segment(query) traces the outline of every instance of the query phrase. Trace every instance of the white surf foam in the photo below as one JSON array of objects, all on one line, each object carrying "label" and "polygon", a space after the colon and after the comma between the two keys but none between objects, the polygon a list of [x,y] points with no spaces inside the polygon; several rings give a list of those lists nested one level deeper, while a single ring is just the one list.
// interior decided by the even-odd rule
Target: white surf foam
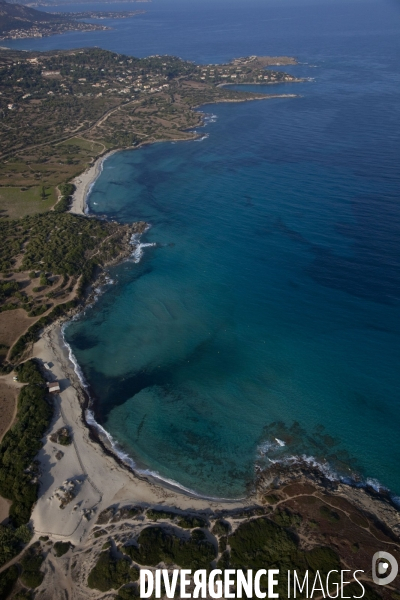
[{"label": "white surf foam", "polygon": [[87,390],[89,386],[86,381],[80,366],[73,352],[71,347],[68,343],[65,338],[65,330],[69,323],[70,323],[78,317],[76,316],[68,322],[62,325],[61,331],[63,342],[66,347],[67,348],[70,362],[73,364],[74,370],[83,388]]},{"label": "white surf foam", "polygon": [[[104,163],[107,157],[105,157],[100,161],[99,166],[99,168],[98,172],[93,180],[90,185],[84,199],[84,212],[85,214],[89,214],[89,204],[88,202],[94,186],[98,178],[99,178],[103,171],[104,167]],[[98,204],[96,203],[94,202],[94,204]]]},{"label": "white surf foam", "polygon": [[203,136],[194,140],[196,142],[201,142],[205,140],[206,139],[208,139],[209,135],[210,134],[204,134]]},{"label": "white surf foam", "polygon": [[184,486],[175,480],[164,477],[161,476],[158,472],[147,469],[142,469],[138,468],[134,460],[130,457],[128,453],[121,449],[118,443],[109,432],[96,421],[93,411],[90,408],[86,410],[85,416],[87,424],[95,428],[100,434],[104,436],[115,455],[125,464],[135,472],[140,475],[150,477],[193,496],[215,501],[221,500],[228,501],[242,501],[246,498],[231,499],[218,497],[213,497],[200,494],[191,489]]},{"label": "white surf foam", "polygon": [[377,492],[379,493],[382,492],[387,492],[389,488],[387,488],[380,483],[377,479],[373,478],[367,478],[366,483],[366,484]]},{"label": "white surf foam", "polygon": [[217,121],[218,117],[217,115],[211,114],[205,114],[203,118],[204,124],[206,125],[210,123],[214,123]]},{"label": "white surf foam", "polygon": [[150,224],[144,231],[143,233],[138,233],[131,236],[130,244],[135,247],[131,255],[132,258],[135,263],[138,264],[143,256],[143,250],[148,247],[154,247],[158,244],[154,243],[141,243],[141,238],[144,232],[145,234],[150,228]]},{"label": "white surf foam", "polygon": [[[267,459],[271,465],[281,465],[285,467],[306,465],[307,467],[319,470],[324,477],[333,482],[339,482],[350,486],[362,488],[370,487],[378,493],[386,492],[390,494],[390,490],[379,482],[379,480],[372,478],[360,479],[356,473],[345,475],[337,472],[333,466],[328,460],[321,460],[316,458],[312,455],[300,454],[302,455],[290,455],[275,457],[273,455],[282,440],[275,439],[276,443],[272,441],[265,442],[258,447],[259,454],[263,459]],[[400,506],[400,497],[391,495],[392,501]],[[266,466],[258,462],[256,466],[257,471],[262,471]],[[268,456],[269,452],[273,456]]]}]

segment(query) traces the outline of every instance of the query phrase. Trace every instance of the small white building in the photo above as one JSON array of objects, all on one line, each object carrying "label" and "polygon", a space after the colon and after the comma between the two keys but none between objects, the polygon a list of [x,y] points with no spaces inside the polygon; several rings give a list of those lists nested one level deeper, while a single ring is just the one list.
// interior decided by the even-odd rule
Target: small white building
[{"label": "small white building", "polygon": [[52,382],[47,382],[47,385],[49,393],[57,393],[61,392],[59,383],[56,381]]}]

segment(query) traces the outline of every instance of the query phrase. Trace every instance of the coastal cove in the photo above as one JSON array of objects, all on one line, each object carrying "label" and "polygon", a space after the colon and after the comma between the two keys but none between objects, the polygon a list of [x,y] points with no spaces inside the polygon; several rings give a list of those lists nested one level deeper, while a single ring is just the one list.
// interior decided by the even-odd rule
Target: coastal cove
[{"label": "coastal cove", "polygon": [[[400,175],[397,162],[400,155],[400,8],[390,0],[278,0],[152,0],[142,4],[115,1],[108,7],[102,2],[53,5],[48,10],[90,20],[102,27],[43,38],[11,40],[0,52],[0,435],[0,598],[55,600],[138,600],[144,570],[166,569],[172,582],[176,570],[230,572],[276,568],[278,597],[291,597],[290,572],[306,575],[298,595],[328,597],[342,596],[372,600],[400,600],[400,589],[394,566],[400,562],[400,376]],[[259,580],[265,596],[271,596],[269,574]]]},{"label": "coastal cove", "polygon": [[[324,459],[342,476],[358,474],[378,479],[396,492],[395,433],[383,476],[378,447],[381,442],[377,420],[357,411],[359,399],[371,393],[361,388],[353,395],[355,404],[342,405],[343,374],[348,372],[349,357],[359,356],[357,372],[364,372],[369,389],[373,380],[367,350],[375,342],[374,362],[388,336],[361,325],[368,321],[392,330],[397,309],[384,304],[380,313],[368,297],[358,318],[361,302],[356,294],[351,302],[339,291],[333,303],[331,286],[320,286],[318,271],[314,272],[315,288],[302,285],[301,272],[310,270],[310,257],[318,246],[318,238],[308,245],[302,239],[313,234],[314,220],[301,216],[301,237],[282,215],[282,197],[288,198],[284,207],[293,224],[298,218],[291,204],[301,180],[301,190],[321,218],[321,186],[333,187],[340,173],[342,190],[362,186],[362,178],[351,177],[343,170],[330,171],[322,167],[307,172],[274,164],[266,180],[265,169],[250,178],[258,183],[249,190],[243,159],[232,154],[238,129],[248,171],[254,161],[255,128],[267,119],[268,135],[274,135],[271,121],[283,117],[276,130],[294,109],[289,101],[277,99],[269,103],[207,107],[215,116],[204,131],[211,135],[200,143],[165,144],[119,153],[108,159],[88,201],[91,212],[124,222],[140,217],[153,225],[145,240],[158,246],[147,251],[139,265],[123,264],[110,274],[115,283],[84,316],[67,329],[66,336],[98,400],[99,421],[134,459],[139,468],[155,472],[201,494],[226,497],[242,497],[254,476],[254,463],[265,467],[270,459],[303,454]],[[350,254],[346,241],[329,227],[337,219],[337,197],[323,207],[331,246],[340,243],[341,251]],[[385,358],[376,373],[388,383],[396,366]],[[285,330],[279,307],[274,307],[274,298],[285,299]],[[334,312],[347,306],[351,329]],[[350,206],[342,201],[343,219],[352,220]],[[309,330],[317,324],[321,329],[312,345]],[[269,316],[262,335],[265,309],[260,312],[266,297]],[[305,431],[287,431],[297,420]],[[264,431],[265,427],[278,420],[286,424]],[[264,190],[268,188],[268,211],[265,215]],[[274,439],[287,440],[287,447],[278,446]],[[290,378],[284,365],[291,356]],[[381,435],[386,437],[389,425],[384,424]],[[206,392],[203,383],[217,385]],[[232,172],[235,189],[228,187]],[[242,291],[252,289],[252,300]],[[239,301],[246,305],[247,311],[236,305]],[[342,382],[332,390],[332,381]],[[288,181],[296,182],[288,191]]]},{"label": "coastal cove", "polygon": [[[206,260],[211,277],[198,280],[201,286],[219,289],[209,307],[213,316],[226,311],[226,289],[238,288],[245,311],[237,304],[238,314],[245,314],[246,271],[253,280],[248,292],[262,273],[254,298],[270,298],[266,305],[269,336],[262,335],[255,315],[248,328],[257,334],[249,337],[263,366],[248,376],[258,384],[267,376],[267,386],[261,385],[262,393],[272,385],[272,415],[253,418],[257,425],[241,438],[247,449],[236,448],[241,458],[232,473],[243,477],[236,491],[240,496],[253,477],[255,462],[263,464],[263,450],[275,437],[282,441],[282,431],[263,432],[262,428],[289,413],[288,427],[296,419],[308,428],[290,450],[309,453],[314,446],[312,429],[327,418],[331,430],[327,432],[349,456],[334,456],[336,463],[352,464],[364,478],[371,477],[397,491],[396,446],[391,447],[381,464],[381,447],[394,440],[397,418],[394,399],[397,393],[396,360],[397,313],[396,280],[387,268],[397,251],[393,205],[398,182],[391,162],[396,153],[396,138],[389,136],[396,111],[393,95],[396,68],[391,58],[395,36],[389,8],[379,16],[392,25],[375,38],[375,46],[366,48],[369,27],[374,27],[374,3],[358,24],[360,36],[344,37],[327,4],[320,16],[332,38],[326,49],[318,48],[318,36],[297,37],[290,22],[285,22],[289,9],[266,8],[266,15],[278,17],[268,35],[275,50],[292,52],[304,64],[284,69],[300,77],[317,77],[314,83],[296,84],[295,90],[302,98],[206,108],[221,118],[200,133],[211,134],[201,143],[158,145],[132,153],[119,153],[105,162],[116,161],[125,185],[115,186],[105,170],[93,190],[91,211],[128,223],[142,214],[153,225],[147,240],[158,245],[129,273],[117,266],[117,283],[92,310],[100,310],[101,303],[117,295],[122,277],[143,280],[159,259],[177,276],[185,255]],[[180,45],[180,53],[200,60],[227,61],[232,55],[212,40],[211,26],[202,44],[193,29],[198,48],[189,50],[187,34],[193,24],[185,11],[174,35],[157,41],[161,51],[173,51],[171,40]],[[242,40],[237,42],[235,54],[266,53],[265,31],[242,28]],[[203,220],[203,244],[188,246],[179,254],[177,241],[185,232],[188,218]],[[225,194],[235,198],[234,210],[245,226],[226,230],[232,215],[212,213]],[[77,38],[66,36],[9,44],[15,47],[77,46]],[[224,251],[212,254],[213,242],[228,248],[233,230],[237,249],[225,263],[225,275],[216,272],[215,263],[223,263]],[[127,52],[136,50],[119,34],[118,23],[115,32],[104,32],[103,43]],[[143,53],[149,53],[155,40],[149,32],[157,16],[152,6],[145,18]],[[142,466],[163,467],[133,447],[128,447]],[[269,338],[269,354],[258,350],[257,338]],[[385,198],[384,219],[371,217],[377,209]],[[360,16],[355,6],[349,14],[349,29]],[[388,235],[383,246],[375,227],[377,222]],[[231,40],[235,13],[227,24],[227,39]],[[186,165],[190,159],[197,161],[195,178]],[[320,455],[332,455],[315,437]],[[287,93],[293,86],[276,85],[273,91]],[[111,193],[100,201],[102,181]],[[213,214],[217,235],[209,228],[208,216]],[[289,452],[289,445],[272,448],[273,453]],[[348,320],[334,316],[345,305]],[[237,360],[243,367],[248,363],[240,350]],[[214,157],[222,152],[229,169]],[[177,356],[180,368],[189,347]],[[217,432],[220,451],[227,439]],[[201,215],[200,205],[205,197],[210,202]],[[136,351],[128,343],[124,360]],[[221,340],[222,347],[232,349],[232,340]],[[216,420],[218,431],[225,418],[225,411]],[[375,240],[366,254],[364,239]],[[217,459],[222,466],[224,455],[230,454],[229,446]],[[343,399],[348,412],[344,417],[339,399]],[[316,233],[322,217],[327,227]],[[204,189],[204,172],[212,183]],[[214,19],[226,19],[226,14],[216,12]],[[319,337],[321,346],[313,346],[312,338]],[[308,357],[307,369],[298,357]],[[288,389],[283,392],[278,383],[283,380]],[[308,8],[303,11],[304,23],[309,17]],[[257,183],[249,191],[248,178]],[[362,435],[353,428],[356,418]],[[131,369],[123,364],[122,377]],[[320,420],[321,407],[329,412]],[[198,196],[188,203],[194,189]],[[233,407],[222,403],[229,414]],[[136,199],[144,191],[141,205]],[[171,202],[178,190],[176,205]],[[263,246],[269,236],[271,245]]]},{"label": "coastal cove", "polygon": [[[398,141],[390,135],[396,110],[393,98],[396,68],[390,56],[393,37],[376,37],[376,46],[369,50],[336,32],[325,52],[298,43],[297,56],[304,65],[284,69],[299,77],[317,77],[315,82],[264,88],[266,92],[301,94],[300,99],[204,107],[212,122],[198,133],[209,136],[201,142],[166,143],[118,153],[107,160],[89,198],[90,212],[123,222],[142,219],[153,225],[144,240],[157,246],[146,250],[140,264],[127,263],[113,269],[107,291],[82,319],[67,327],[66,336],[97,399],[98,420],[143,471],[148,469],[206,496],[242,497],[253,480],[255,465],[265,467],[272,460],[304,455],[326,461],[333,472],[386,486],[398,494],[400,487],[396,433],[400,417],[397,409],[398,314],[397,279],[390,266],[398,252],[394,203],[399,180],[393,163]],[[282,447],[275,440],[287,441]]]}]

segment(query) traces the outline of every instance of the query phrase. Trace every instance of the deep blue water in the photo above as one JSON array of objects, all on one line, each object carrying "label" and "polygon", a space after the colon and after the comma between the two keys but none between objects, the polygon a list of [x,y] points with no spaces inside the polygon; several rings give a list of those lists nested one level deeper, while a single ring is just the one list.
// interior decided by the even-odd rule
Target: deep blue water
[{"label": "deep blue water", "polygon": [[127,262],[111,271],[114,282],[85,316],[68,327],[65,334],[96,396],[99,421],[139,465],[206,495],[240,497],[253,477],[255,464],[267,465],[269,459],[303,455],[325,461],[344,476],[355,471],[400,493],[399,403],[400,275],[400,132],[400,8],[396,2],[273,2],[257,0],[234,2],[158,0],[145,6],[147,15],[115,23],[111,32],[67,35],[12,44],[16,47],[43,49],[95,45],[135,55],[172,53],[199,62],[218,62],[250,54],[292,54],[303,64],[289,70],[316,81],[266,88],[266,92],[298,92],[300,98],[204,107],[215,118],[208,122],[204,141],[157,145],[116,154],[107,161],[89,199],[91,211],[124,222],[145,219],[153,225],[142,241],[158,244],[145,250],[141,263]]}]

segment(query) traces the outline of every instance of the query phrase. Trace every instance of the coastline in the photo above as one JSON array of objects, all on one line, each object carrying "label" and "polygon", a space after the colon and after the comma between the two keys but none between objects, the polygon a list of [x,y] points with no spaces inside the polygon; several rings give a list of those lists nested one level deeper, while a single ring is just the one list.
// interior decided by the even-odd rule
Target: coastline
[{"label": "coastline", "polygon": [[[87,199],[92,186],[100,175],[105,161],[115,153],[127,150],[137,150],[145,146],[157,143],[194,141],[202,137],[199,133],[186,137],[151,140],[142,142],[135,146],[131,146],[110,150],[98,157],[84,172],[72,179],[71,183],[75,185],[75,191],[72,197],[72,202],[69,211],[74,214],[85,215],[87,207]],[[236,103],[250,102],[260,100],[267,100],[281,98],[295,98],[300,96],[297,94],[262,94],[264,95],[241,99],[237,98],[229,99],[219,99],[190,107],[194,110],[211,104]],[[199,121],[191,130],[205,125],[204,121],[204,117],[200,115]],[[226,85],[237,85],[235,84],[222,84],[217,87],[223,87]]]},{"label": "coastline", "polygon": [[[230,500],[220,498],[212,499],[200,496],[170,484],[166,481],[132,470],[96,432],[94,427],[87,421],[88,396],[77,374],[62,334],[63,321],[59,320],[48,327],[33,348],[33,354],[39,361],[51,364],[51,378],[60,381],[61,393],[54,397],[54,416],[37,458],[40,464],[40,494],[31,516],[34,532],[34,540],[43,535],[49,535],[55,540],[67,539],[75,545],[84,544],[92,532],[100,513],[111,506],[122,507],[128,504],[146,508],[167,506],[179,511],[188,512],[194,511],[207,512],[230,511],[261,508],[266,494],[292,483],[313,484],[321,493],[346,499],[358,509],[380,521],[396,535],[400,534],[399,512],[388,494],[380,493],[366,487],[355,487],[345,483],[327,479],[319,469],[300,464],[289,468],[277,464],[271,469],[257,476],[255,490],[244,499]],[[73,437],[73,444],[62,448],[63,456],[58,460],[56,456],[60,449],[50,439],[50,435],[64,426],[70,427]],[[71,485],[76,496],[61,510],[60,502]]]},{"label": "coastline", "polygon": [[86,200],[91,188],[101,173],[102,171],[104,161],[110,156],[117,152],[119,150],[113,150],[108,152],[107,152],[96,159],[94,163],[90,166],[81,174],[75,177],[72,181],[76,188],[72,198],[72,202],[69,211],[74,214],[85,215],[86,213]]},{"label": "coastline", "polygon": [[[68,539],[75,544],[80,544],[88,538],[100,512],[111,505],[122,506],[126,503],[139,505],[143,507],[167,505],[183,511],[231,510],[262,506],[261,497],[269,490],[293,480],[307,482],[311,481],[334,494],[346,498],[364,511],[376,515],[393,531],[400,531],[398,512],[388,494],[373,491],[363,487],[358,488],[345,483],[328,481],[317,468],[298,467],[288,471],[281,465],[257,478],[255,490],[244,499],[230,500],[202,497],[189,490],[181,489],[178,484],[153,477],[149,474],[138,472],[119,456],[107,433],[101,434],[101,427],[87,417],[89,398],[62,336],[62,326],[67,319],[56,322],[47,328],[33,348],[32,355],[44,362],[52,363],[52,376],[61,382],[61,394],[55,398],[53,420],[38,458],[41,465],[41,486],[38,500],[31,515],[36,538],[41,535],[50,535],[56,539]],[[83,173],[72,180],[76,187],[70,212],[86,216],[87,197],[92,186],[101,173],[105,160],[114,153],[128,149],[136,150],[143,146],[159,142],[193,141],[202,138],[200,133],[183,138],[146,141],[133,147],[116,149],[102,155]],[[63,450],[64,455],[59,461],[55,456],[58,450],[48,437],[64,425],[70,427],[73,433],[73,444]],[[76,496],[64,509],[60,511],[60,500],[69,481],[73,483]],[[243,100],[235,99],[206,103],[199,105],[290,97],[297,97],[296,93],[259,96]],[[90,299],[74,313],[79,314],[93,298],[92,294]],[[204,124],[204,115],[199,115],[199,126]]]},{"label": "coastline", "polygon": [[[172,487],[165,482],[152,480],[150,476],[135,473],[116,456],[92,431],[85,418],[88,400],[70,359],[69,351],[63,340],[61,328],[62,322],[58,321],[45,330],[40,340],[34,345],[33,354],[39,361],[51,364],[52,379],[60,381],[61,393],[54,397],[54,413],[51,425],[38,456],[41,467],[41,485],[39,498],[32,512],[32,520],[35,536],[50,535],[57,539],[69,538],[75,545],[83,541],[90,532],[96,516],[104,509],[113,504],[135,503],[143,506],[169,504],[180,510],[215,510],[223,508],[233,509],[260,503],[253,496],[242,501],[205,499]],[[73,444],[62,448],[64,455],[59,461],[55,456],[59,449],[48,437],[62,426],[68,426],[73,432]],[[67,482],[73,482],[75,498],[61,511],[60,504]]]},{"label": "coastline", "polygon": [[248,86],[253,85],[257,86],[276,85],[280,85],[298,83],[302,83],[306,82],[313,81],[313,78],[296,78],[289,81],[265,81],[259,82],[261,81],[251,82],[231,82],[221,83],[216,85],[217,88],[222,88],[236,86],[236,87],[243,86]]}]

